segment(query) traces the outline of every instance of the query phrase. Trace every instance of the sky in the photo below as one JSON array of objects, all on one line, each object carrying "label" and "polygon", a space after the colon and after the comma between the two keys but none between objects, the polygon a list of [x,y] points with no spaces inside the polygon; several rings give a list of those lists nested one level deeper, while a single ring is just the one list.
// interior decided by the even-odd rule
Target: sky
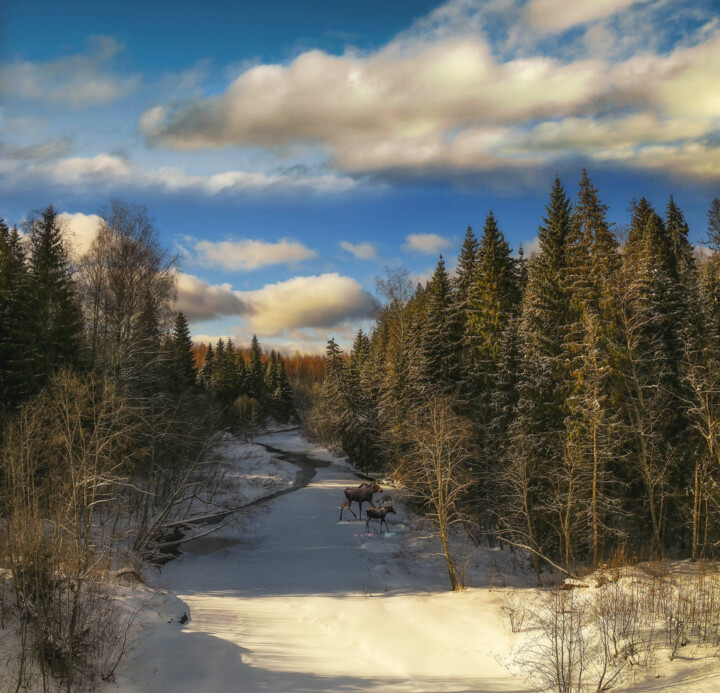
[{"label": "sky", "polygon": [[686,215],[694,243],[705,238],[707,208],[720,191],[720,0],[452,0],[442,3],[419,0],[184,1],[7,0],[0,10],[0,216],[13,225],[51,203],[59,210],[80,254],[92,242],[99,210],[113,198],[148,207],[161,241],[179,260],[177,309],[185,311],[196,340],[230,336],[243,346],[255,332],[266,349],[320,353],[331,336],[347,349],[373,309],[375,279],[389,268],[405,267],[415,281],[428,279],[441,253],[452,270],[468,224],[479,234],[491,209],[512,248],[533,251],[555,173],[574,198],[581,170],[586,167],[619,230],[628,222],[631,200],[644,196],[663,211],[671,193]]}]

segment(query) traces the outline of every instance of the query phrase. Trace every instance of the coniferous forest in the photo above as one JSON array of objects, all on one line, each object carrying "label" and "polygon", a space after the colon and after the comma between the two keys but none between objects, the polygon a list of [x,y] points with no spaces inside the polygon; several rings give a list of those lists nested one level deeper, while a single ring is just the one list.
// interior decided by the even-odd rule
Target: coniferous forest
[{"label": "coniferous forest", "polygon": [[720,541],[720,202],[715,198],[709,210],[704,253],[693,247],[683,213],[672,198],[656,209],[645,197],[632,202],[628,226],[620,232],[607,223],[607,207],[585,171],[574,199],[556,177],[539,229],[539,252],[531,258],[513,254],[492,211],[478,235],[469,227],[452,277],[441,256],[430,281],[413,287],[406,271],[390,271],[376,283],[382,302],[370,335],[359,332],[348,355],[331,339],[326,348],[326,379],[308,422],[314,437],[340,447],[366,473],[389,474],[417,491],[418,506],[444,531],[461,522],[478,542],[527,549],[537,572],[550,564],[565,570],[597,566],[617,556],[716,558]]}]

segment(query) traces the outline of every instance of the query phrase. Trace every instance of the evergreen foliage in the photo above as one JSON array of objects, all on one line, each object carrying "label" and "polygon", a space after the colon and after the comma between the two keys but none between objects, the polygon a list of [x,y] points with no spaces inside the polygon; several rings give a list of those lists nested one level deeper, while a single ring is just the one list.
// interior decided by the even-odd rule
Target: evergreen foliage
[{"label": "evergreen foliage", "polygon": [[[401,474],[418,453],[418,422],[430,401],[450,402],[455,415],[464,418],[475,443],[457,473],[462,477],[462,510],[465,528],[483,533],[491,544],[504,541],[529,549],[537,572],[546,560],[573,568],[581,564],[597,566],[621,546],[645,555],[671,550],[697,558],[711,554],[720,539],[720,470],[716,435],[720,422],[716,375],[720,349],[720,253],[695,260],[684,215],[671,196],[663,219],[645,197],[633,202],[626,242],[621,246],[607,218],[607,208],[585,170],[573,204],[556,176],[539,230],[539,253],[534,258],[513,257],[493,214],[488,214],[479,242],[468,227],[452,279],[441,257],[430,281],[412,291],[401,271],[377,282],[384,303],[369,336],[359,332],[347,359],[332,339],[326,353],[326,378],[310,420],[316,436],[341,448],[361,468]],[[708,246],[720,251],[720,199],[710,207]]]},{"label": "evergreen foliage", "polygon": [[179,384],[184,388],[189,387],[195,384],[197,376],[193,346],[187,321],[183,313],[178,312],[175,322],[171,343],[172,357],[172,371]]}]

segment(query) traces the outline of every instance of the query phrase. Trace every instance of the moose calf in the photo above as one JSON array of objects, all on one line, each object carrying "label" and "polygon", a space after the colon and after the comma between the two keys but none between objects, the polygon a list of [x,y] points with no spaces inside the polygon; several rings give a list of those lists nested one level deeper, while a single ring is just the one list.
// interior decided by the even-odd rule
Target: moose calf
[{"label": "moose calf", "polygon": [[388,532],[389,530],[386,519],[386,515],[390,513],[397,514],[392,505],[387,507],[373,508],[367,508],[366,511],[367,516],[366,527],[366,532],[369,532],[369,524],[371,519],[380,519],[380,530],[382,533],[382,524],[385,523],[386,529]]}]

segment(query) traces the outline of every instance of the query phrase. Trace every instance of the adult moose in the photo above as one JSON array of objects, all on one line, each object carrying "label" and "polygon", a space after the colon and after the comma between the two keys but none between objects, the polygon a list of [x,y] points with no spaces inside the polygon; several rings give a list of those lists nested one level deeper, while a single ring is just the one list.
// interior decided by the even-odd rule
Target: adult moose
[{"label": "adult moose", "polygon": [[350,511],[356,519],[358,519],[351,507],[351,502],[357,502],[359,506],[360,519],[362,516],[362,504],[368,502],[374,508],[375,506],[372,499],[373,494],[382,492],[382,489],[377,480],[366,483],[364,483],[357,487],[349,487],[344,490],[346,501],[341,505],[340,514],[340,520],[342,520],[343,509],[347,506]]}]

